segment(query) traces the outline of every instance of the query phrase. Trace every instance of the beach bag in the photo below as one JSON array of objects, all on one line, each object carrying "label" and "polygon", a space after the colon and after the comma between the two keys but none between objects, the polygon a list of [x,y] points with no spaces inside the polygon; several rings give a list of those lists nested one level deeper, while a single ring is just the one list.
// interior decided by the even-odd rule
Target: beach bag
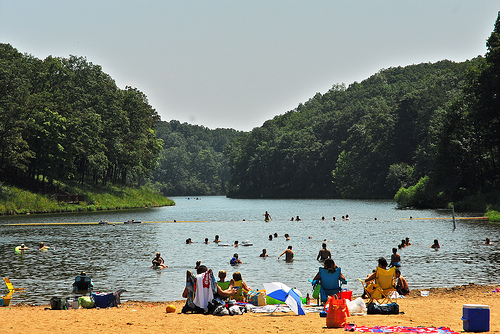
[{"label": "beach bag", "polygon": [[256,306],[262,306],[266,305],[266,295],[265,290],[252,290],[248,292],[247,297],[248,302]]},{"label": "beach bag", "polygon": [[79,305],[83,308],[89,309],[95,307],[95,303],[93,299],[89,296],[81,296],[83,297],[79,297]]},{"label": "beach bag", "polygon": [[65,299],[64,299],[60,297],[52,297],[50,301],[51,309],[54,310],[64,310],[65,308],[66,303]]},{"label": "beach bag", "polygon": [[370,303],[367,307],[367,313],[370,314],[399,314],[399,306],[397,303],[393,302],[393,303],[386,304],[382,304]]},{"label": "beach bag", "polygon": [[326,323],[327,328],[343,328],[347,322],[345,318],[350,317],[346,299],[337,299],[333,296],[329,296],[329,297],[324,307],[325,311],[327,312]]},{"label": "beach bag", "polygon": [[359,297],[352,301],[348,301],[347,303],[350,315],[352,316],[355,315],[366,315],[367,313],[367,308],[365,303],[362,298]]}]

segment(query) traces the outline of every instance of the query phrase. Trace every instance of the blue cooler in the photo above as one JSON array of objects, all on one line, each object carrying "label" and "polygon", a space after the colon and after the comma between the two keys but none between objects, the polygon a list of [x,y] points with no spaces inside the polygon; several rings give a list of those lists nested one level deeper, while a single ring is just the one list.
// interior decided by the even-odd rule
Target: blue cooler
[{"label": "blue cooler", "polygon": [[463,320],[463,327],[464,331],[471,332],[489,332],[490,312],[489,305],[465,304],[463,304],[463,315],[461,319]]}]

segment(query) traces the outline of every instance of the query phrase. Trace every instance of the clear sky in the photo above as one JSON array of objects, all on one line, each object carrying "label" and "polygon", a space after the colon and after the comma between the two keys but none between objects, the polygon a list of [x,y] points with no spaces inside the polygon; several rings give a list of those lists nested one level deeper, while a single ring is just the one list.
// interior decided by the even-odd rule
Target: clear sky
[{"label": "clear sky", "polygon": [[175,120],[215,128],[219,127],[249,130],[278,115],[293,109],[319,92],[324,94],[333,84],[359,82],[385,68],[443,60],[463,61],[486,53],[485,43],[493,29],[500,6],[499,0],[420,0],[416,1],[396,0],[197,0],[151,0],[147,1],[113,0],[42,0],[0,0],[0,42],[11,44],[21,52],[43,59],[50,55],[58,57],[85,56],[89,62],[100,65],[122,89],[128,86],[136,87],[147,95],[150,103],[165,121]]}]

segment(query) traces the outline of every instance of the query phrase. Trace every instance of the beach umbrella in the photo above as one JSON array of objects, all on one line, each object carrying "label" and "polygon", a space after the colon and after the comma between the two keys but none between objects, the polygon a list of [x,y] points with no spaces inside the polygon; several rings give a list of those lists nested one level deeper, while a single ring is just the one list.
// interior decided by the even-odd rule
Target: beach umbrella
[{"label": "beach umbrella", "polygon": [[305,315],[304,309],[302,307],[301,299],[295,290],[280,282],[273,282],[271,283],[263,283],[264,287],[266,291],[266,295],[275,299],[281,301],[285,302],[290,308],[294,312],[298,315]]}]

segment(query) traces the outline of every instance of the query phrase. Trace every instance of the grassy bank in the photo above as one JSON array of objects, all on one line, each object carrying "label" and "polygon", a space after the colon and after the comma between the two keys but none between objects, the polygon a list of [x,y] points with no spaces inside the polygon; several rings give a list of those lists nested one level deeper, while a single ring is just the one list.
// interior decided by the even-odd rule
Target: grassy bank
[{"label": "grassy bank", "polygon": [[486,215],[489,219],[489,221],[494,222],[500,222],[500,213],[499,211],[491,210],[487,212]]},{"label": "grassy bank", "polygon": [[37,194],[24,190],[0,184],[0,215],[28,214],[35,213],[79,212],[92,211],[143,208],[175,205],[174,202],[160,194],[148,188],[141,188],[110,186],[111,187],[85,186],[63,186],[66,191],[73,194],[84,194],[84,201],[77,204],[70,204],[62,202],[58,202],[55,196]]}]

